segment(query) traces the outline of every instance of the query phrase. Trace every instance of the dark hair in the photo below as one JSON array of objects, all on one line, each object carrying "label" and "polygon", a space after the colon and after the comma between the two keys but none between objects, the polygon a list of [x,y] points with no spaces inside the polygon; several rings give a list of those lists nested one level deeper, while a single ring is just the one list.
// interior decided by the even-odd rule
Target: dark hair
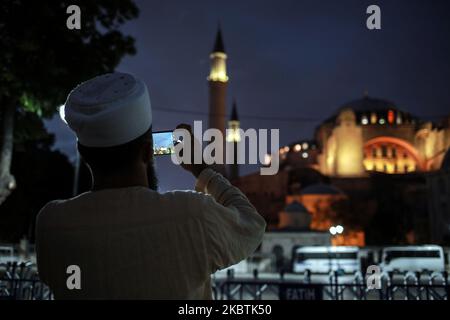
[{"label": "dark hair", "polygon": [[144,134],[129,142],[121,145],[109,147],[88,147],[78,143],[78,150],[82,158],[88,165],[92,171],[101,174],[108,174],[113,172],[131,167],[138,158],[140,149],[145,142],[149,142],[153,143],[152,138],[152,126]]}]

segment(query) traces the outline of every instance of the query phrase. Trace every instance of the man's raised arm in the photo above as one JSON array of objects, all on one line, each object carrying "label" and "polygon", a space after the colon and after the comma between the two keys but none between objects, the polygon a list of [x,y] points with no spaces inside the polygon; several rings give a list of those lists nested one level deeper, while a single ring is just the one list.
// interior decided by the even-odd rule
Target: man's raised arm
[{"label": "man's raised arm", "polygon": [[252,254],[261,242],[266,226],[265,220],[261,216],[243,193],[237,188],[231,185],[229,181],[220,174],[211,169],[207,168],[200,172],[196,185],[196,190],[211,195],[204,198],[201,210],[204,216],[206,237],[211,273],[237,263]]}]

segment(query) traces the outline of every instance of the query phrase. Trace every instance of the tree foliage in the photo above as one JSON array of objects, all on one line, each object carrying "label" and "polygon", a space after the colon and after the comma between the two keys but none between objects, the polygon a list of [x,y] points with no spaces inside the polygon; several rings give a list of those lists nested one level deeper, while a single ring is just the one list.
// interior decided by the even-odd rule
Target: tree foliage
[{"label": "tree foliage", "polygon": [[[96,75],[114,70],[124,55],[135,53],[134,40],[129,36],[123,35],[119,28],[125,21],[135,18],[138,14],[138,9],[131,0],[69,1],[37,1],[14,0],[0,2],[0,69],[0,102],[18,101],[17,107],[42,115],[51,115],[57,106],[63,102],[69,91],[75,84]],[[65,24],[69,15],[66,11],[67,7],[75,3],[81,8],[81,30],[69,30]]]},{"label": "tree foliage", "polygon": [[[13,150],[13,140],[28,139],[37,139],[42,132],[37,125],[32,126],[24,114],[32,113],[40,117],[48,117],[55,113],[59,105],[63,104],[69,92],[76,84],[100,74],[113,71],[125,55],[135,53],[134,39],[122,33],[120,27],[127,21],[137,17],[138,9],[132,0],[101,0],[41,1],[11,0],[0,2],[0,204],[9,196],[16,183],[14,177],[10,172]],[[81,10],[81,30],[69,30],[66,23],[70,14],[65,12],[70,5],[78,5]],[[32,130],[36,126],[38,130]]]}]

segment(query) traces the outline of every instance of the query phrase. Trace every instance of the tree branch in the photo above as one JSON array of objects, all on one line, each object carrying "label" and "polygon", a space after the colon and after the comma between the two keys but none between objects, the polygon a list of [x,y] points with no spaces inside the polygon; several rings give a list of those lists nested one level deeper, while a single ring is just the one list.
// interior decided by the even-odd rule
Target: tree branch
[{"label": "tree branch", "polygon": [[14,177],[10,171],[11,166],[13,149],[14,127],[15,103],[9,103],[3,108],[1,116],[0,131],[0,201],[0,205],[2,204],[16,187],[16,182]]}]

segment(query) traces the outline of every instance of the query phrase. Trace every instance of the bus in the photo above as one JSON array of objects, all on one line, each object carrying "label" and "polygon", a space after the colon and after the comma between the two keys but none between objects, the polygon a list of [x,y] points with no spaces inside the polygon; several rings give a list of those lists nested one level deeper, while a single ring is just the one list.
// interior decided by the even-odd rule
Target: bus
[{"label": "bus", "polygon": [[13,262],[15,259],[14,254],[14,250],[13,246],[5,245],[0,245],[0,264],[5,264],[9,262]]},{"label": "bus", "polygon": [[359,256],[359,248],[352,246],[306,246],[295,249],[292,268],[294,273],[303,273],[308,271],[312,273],[328,273],[332,271],[336,271],[344,273],[354,273],[361,270],[361,266]]},{"label": "bus", "polygon": [[382,250],[382,261],[380,266],[383,271],[390,272],[407,272],[409,271],[416,272],[430,271],[443,272],[445,269],[444,253],[442,247],[435,245],[426,245],[422,246],[409,246],[387,247]]}]

